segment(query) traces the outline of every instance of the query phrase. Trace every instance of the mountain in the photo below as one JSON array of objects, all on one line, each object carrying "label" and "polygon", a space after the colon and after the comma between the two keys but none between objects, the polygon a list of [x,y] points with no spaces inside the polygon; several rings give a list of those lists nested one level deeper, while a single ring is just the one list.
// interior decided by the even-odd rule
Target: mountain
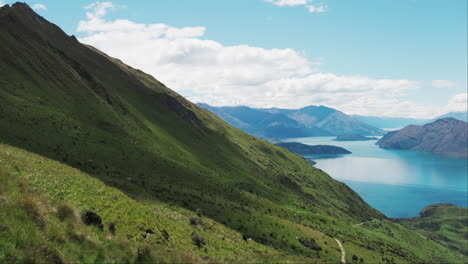
[{"label": "mountain", "polygon": [[273,108],[267,109],[256,109],[244,106],[228,107],[215,107],[204,104],[197,104],[216,114],[228,123],[253,135],[265,138],[283,138],[300,137],[323,136],[335,136],[350,133],[354,133],[368,135],[384,135],[383,131],[355,119],[341,112],[334,109],[322,106],[310,106],[297,110]]},{"label": "mountain", "polygon": [[[438,262],[463,263],[468,259],[432,240],[421,240],[418,233],[395,223],[367,204],[353,190],[312,166],[302,157],[247,134],[229,125],[210,112],[191,103],[152,77],[68,36],[59,28],[38,15],[27,4],[17,3],[12,6],[6,5],[0,8],[0,189],[0,263],[257,263],[337,263],[342,256],[338,242],[342,241],[348,263],[357,258],[366,263],[385,262]],[[372,226],[354,226],[372,220]]]},{"label": "mountain", "polygon": [[354,133],[352,134],[373,135],[383,135],[384,131],[360,121],[340,111],[324,106],[308,106],[303,108],[295,110],[287,109],[279,109],[275,108],[269,109],[261,109],[264,111],[272,113],[278,112],[288,116],[289,117],[308,127],[317,127],[337,136],[340,135]]},{"label": "mountain", "polygon": [[427,123],[431,123],[439,119],[442,119],[450,117],[453,118],[466,122],[468,122],[468,112],[451,112],[446,114],[435,118],[426,122]]},{"label": "mountain", "polygon": [[468,158],[468,123],[452,118],[444,118],[423,126],[410,125],[401,130],[388,133],[380,140],[376,143],[382,148],[393,149],[404,149],[424,151],[455,157]]},{"label": "mountain", "polygon": [[370,125],[374,126],[381,129],[396,129],[405,127],[409,125],[422,125],[431,123],[439,119],[450,117],[463,121],[468,122],[468,112],[452,112],[432,119],[416,119],[410,118],[388,117],[364,116],[357,115],[353,115],[352,117]]},{"label": "mountain", "polygon": [[200,106],[209,110],[217,115],[229,124],[246,132],[252,135],[263,138],[290,138],[297,137],[320,136],[331,136],[332,134],[326,131],[316,127],[307,127],[296,120],[292,119],[281,113],[271,113],[244,106],[230,107],[215,107],[205,104],[197,104]]},{"label": "mountain", "polygon": [[357,134],[344,134],[346,135],[337,136],[336,141],[365,141],[374,140],[378,140],[378,138],[374,137],[368,137]]},{"label": "mountain", "polygon": [[343,148],[334,146],[326,145],[316,145],[312,146],[300,143],[294,142],[286,142],[282,143],[277,143],[276,145],[287,149],[292,152],[303,155],[334,154],[350,154],[351,152]]},{"label": "mountain", "polygon": [[385,117],[367,116],[353,115],[352,117],[370,125],[374,126],[381,129],[395,129],[402,128],[409,125],[414,125],[423,124],[428,120],[422,119],[403,118],[393,117]]}]

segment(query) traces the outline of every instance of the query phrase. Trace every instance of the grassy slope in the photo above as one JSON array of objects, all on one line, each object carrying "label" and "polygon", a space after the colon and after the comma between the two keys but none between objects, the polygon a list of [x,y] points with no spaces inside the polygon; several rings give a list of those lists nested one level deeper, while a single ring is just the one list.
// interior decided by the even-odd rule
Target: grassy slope
[{"label": "grassy slope", "polygon": [[[152,77],[130,67],[66,36],[60,29],[44,20],[23,4],[13,8],[5,7],[0,10],[0,31],[2,38],[0,49],[0,61],[5,62],[0,69],[0,139],[4,142],[61,162],[76,168],[97,178],[107,185],[115,187],[134,200],[151,208],[157,204],[166,204],[171,208],[183,207],[193,211],[199,209],[208,217],[284,254],[334,260],[339,253],[330,253],[337,246],[328,242],[333,236],[345,240],[349,258],[355,253],[373,261],[383,255],[399,260],[405,259],[415,261],[432,260],[431,253],[450,260],[452,254],[434,244],[425,244],[415,248],[408,248],[400,242],[374,230],[370,231],[364,228],[351,228],[351,224],[374,219],[384,219],[383,215],[371,208],[351,189],[311,166],[299,156],[248,135],[226,124],[210,112],[197,107],[167,88]],[[306,248],[297,239],[313,237],[324,250],[318,251]],[[405,235],[417,237],[416,233],[405,230]],[[48,186],[44,190],[54,191],[55,186]],[[58,194],[49,193],[53,198]],[[453,262],[461,260],[454,257]]]},{"label": "grassy slope", "polygon": [[[0,262],[9,261],[13,262],[34,259],[38,262],[56,260],[72,263],[80,262],[132,262],[138,259],[138,252],[148,247],[152,253],[145,256],[160,261],[202,262],[203,258],[220,260],[251,261],[271,260],[280,261],[285,258],[279,252],[261,245],[251,240],[244,241],[241,234],[211,220],[175,206],[168,206],[161,203],[147,203],[136,201],[115,188],[108,187],[100,181],[78,170],[59,163],[19,149],[0,144],[0,234]],[[78,215],[85,210],[91,210],[103,217],[104,231],[94,227],[87,227],[78,219]],[[206,244],[201,250],[196,247],[190,237],[193,231],[205,238]],[[62,207],[72,208],[73,213],[69,213],[60,219]],[[188,220],[193,217],[201,218],[201,224],[192,226]],[[152,229],[156,234],[143,238],[146,229]],[[113,236],[108,228],[111,223],[115,223],[116,231]],[[162,234],[164,229],[170,237],[166,240]]]},{"label": "grassy slope", "polygon": [[[286,224],[302,238],[312,238],[323,250],[302,257],[297,254],[272,249],[250,240],[245,241],[240,233],[206,217],[176,206],[170,206],[160,202],[135,200],[117,189],[109,187],[100,181],[89,175],[55,161],[6,145],[0,145],[0,238],[0,262],[21,262],[29,260],[39,261],[116,263],[141,261],[178,262],[209,262],[213,261],[246,262],[335,262],[340,256],[337,245],[331,237],[319,231],[284,220]],[[343,243],[348,255],[348,261],[351,262],[354,255],[368,263],[386,263],[428,260],[448,261],[452,263],[462,263],[462,257],[429,240],[422,239],[414,232],[386,220],[374,220],[354,228],[338,221],[332,224],[347,231],[336,235]],[[76,217],[86,210],[92,210],[103,217],[104,231],[95,228],[84,226]],[[206,244],[201,250],[196,247],[190,237],[193,231],[205,238]],[[65,206],[75,211],[61,220],[59,211]],[[146,229],[151,229],[156,233],[146,239],[142,238]],[[202,220],[200,225],[191,225],[189,219],[194,217]],[[112,235],[108,228],[112,222],[116,227],[116,234]],[[167,241],[162,235],[163,229],[170,235]]]},{"label": "grassy slope", "polygon": [[466,256],[468,256],[468,208],[460,207],[450,204],[439,204],[426,207],[421,213],[421,217],[401,220],[400,224],[416,230],[424,236],[454,250],[456,250]]}]

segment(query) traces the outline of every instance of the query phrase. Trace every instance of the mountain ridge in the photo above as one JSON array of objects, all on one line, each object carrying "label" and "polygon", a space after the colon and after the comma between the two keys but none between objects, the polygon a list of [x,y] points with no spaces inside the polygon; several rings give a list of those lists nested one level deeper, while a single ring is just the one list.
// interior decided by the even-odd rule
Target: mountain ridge
[{"label": "mountain ridge", "polygon": [[468,138],[467,140],[468,123],[454,118],[443,118],[423,126],[411,125],[406,127],[398,131],[394,131],[389,133],[376,143],[382,148],[399,149],[406,149],[430,152],[455,157],[468,158]]},{"label": "mountain ridge", "polygon": [[411,118],[389,117],[368,116],[356,115],[351,115],[355,118],[369,124],[382,129],[395,129],[402,128],[409,125],[422,125],[426,124],[431,123],[439,119],[442,119],[446,117],[452,117],[457,119],[463,121],[467,122],[468,118],[468,112],[451,112],[432,119],[419,119]]},{"label": "mountain ridge", "polygon": [[[322,136],[334,136],[352,133],[370,135],[383,135],[384,131],[366,124],[347,115],[340,111],[323,106],[309,106],[298,109],[262,108],[257,109],[244,106],[220,107],[215,107],[202,103],[197,104],[211,111],[219,116],[228,123],[253,135],[264,138],[286,138],[299,137]],[[264,116],[256,122],[247,119],[252,116]],[[276,126],[276,130],[271,129]]]}]

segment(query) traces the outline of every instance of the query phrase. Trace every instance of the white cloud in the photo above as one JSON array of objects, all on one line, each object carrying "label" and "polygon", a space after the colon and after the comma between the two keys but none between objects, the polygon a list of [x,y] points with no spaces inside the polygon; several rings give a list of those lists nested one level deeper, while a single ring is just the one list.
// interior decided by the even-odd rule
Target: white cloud
[{"label": "white cloud", "polygon": [[91,20],[103,17],[106,15],[108,10],[114,10],[118,7],[117,6],[111,2],[96,2],[83,7],[86,9],[91,10],[90,12],[86,12],[86,14],[87,18]]},{"label": "white cloud", "polygon": [[32,9],[37,10],[46,10],[46,11],[48,10],[46,6],[42,4],[38,3],[36,5],[35,3],[32,7]]},{"label": "white cloud", "polygon": [[313,2],[315,1],[313,0],[265,0],[263,1],[271,3],[274,5],[282,7],[285,6],[304,6],[312,13],[323,13],[327,11],[328,7],[322,3],[315,5],[308,5]]},{"label": "white cloud", "polygon": [[466,93],[462,93],[464,94],[459,94],[454,96],[450,101],[448,106],[447,107],[447,112],[463,112],[468,111],[468,94]]},{"label": "white cloud", "polygon": [[86,35],[79,40],[94,46],[110,55],[121,59],[126,63],[150,74],[194,102],[204,102],[214,105],[246,105],[254,107],[274,107],[297,108],[309,105],[325,105],[339,109],[350,114],[420,117],[432,117],[447,109],[423,105],[401,99],[407,91],[417,89],[423,86],[421,82],[403,79],[377,79],[361,76],[349,76],[318,72],[320,62],[307,59],[305,55],[292,49],[269,49],[244,45],[227,46],[213,40],[204,39],[206,27],[190,27],[178,28],[163,24],[141,24],[122,19],[108,21],[104,18],[106,11],[113,7],[112,2],[104,8],[93,5],[89,7],[93,12],[86,21],[80,21],[77,30]]},{"label": "white cloud", "polygon": [[327,11],[328,9],[329,8],[325,5],[321,4],[319,5],[308,5],[307,8],[309,11],[309,12],[314,13],[323,13]]},{"label": "white cloud", "polygon": [[446,80],[433,80],[432,82],[432,86],[438,88],[444,88],[456,86],[457,84],[454,82]]},{"label": "white cloud", "polygon": [[277,6],[294,6],[305,5],[311,2],[313,2],[313,0],[265,0],[265,1],[273,4]]},{"label": "white cloud", "polygon": [[0,0],[0,7],[1,7],[5,5],[3,1]]}]

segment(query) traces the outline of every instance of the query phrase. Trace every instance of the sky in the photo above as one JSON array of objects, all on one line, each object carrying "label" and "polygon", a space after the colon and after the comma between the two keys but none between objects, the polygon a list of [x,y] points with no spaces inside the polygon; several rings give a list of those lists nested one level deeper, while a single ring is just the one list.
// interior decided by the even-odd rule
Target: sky
[{"label": "sky", "polygon": [[[68,34],[77,36],[81,42],[95,46],[102,51],[152,75],[193,102],[202,102],[217,106],[240,105],[259,107],[299,108],[309,105],[326,105],[350,114],[399,117],[432,118],[450,111],[467,111],[467,0],[215,0],[120,0],[99,2],[82,0],[25,0],[38,13],[59,26]],[[11,4],[15,1],[0,0],[0,4]]]}]

